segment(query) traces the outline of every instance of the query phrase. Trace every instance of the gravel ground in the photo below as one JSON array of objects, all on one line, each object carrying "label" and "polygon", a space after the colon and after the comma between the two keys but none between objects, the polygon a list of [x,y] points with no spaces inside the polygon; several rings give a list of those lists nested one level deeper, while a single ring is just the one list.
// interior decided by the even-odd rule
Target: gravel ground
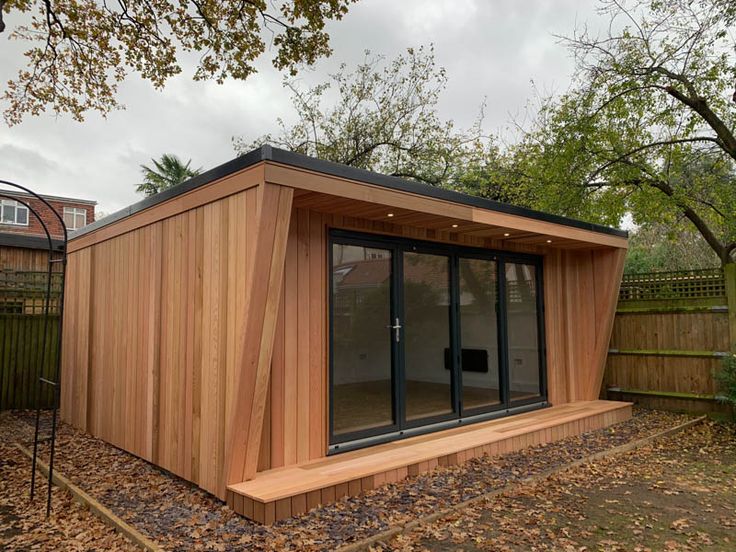
[{"label": "gravel ground", "polygon": [[[100,440],[95,439],[64,424],[60,425],[56,464],[62,473],[129,523],[168,550],[333,550],[341,545],[371,536],[399,523],[403,523],[544,471],[652,434],[684,422],[688,416],[654,411],[636,410],[633,419],[611,427],[499,457],[474,459],[462,466],[444,468],[369,492],[360,497],[350,497],[300,516],[266,527],[248,521],[230,512],[222,502],[192,485]],[[21,441],[27,444],[32,434],[32,416],[22,411],[4,417],[0,425],[0,439],[4,442]]]}]

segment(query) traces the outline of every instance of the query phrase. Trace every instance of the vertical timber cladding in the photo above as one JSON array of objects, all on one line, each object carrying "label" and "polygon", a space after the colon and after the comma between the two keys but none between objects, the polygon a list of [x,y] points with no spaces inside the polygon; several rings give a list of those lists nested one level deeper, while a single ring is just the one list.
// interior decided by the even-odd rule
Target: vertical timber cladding
[{"label": "vertical timber cladding", "polygon": [[78,249],[70,253],[65,324],[62,377],[62,419],[199,485],[204,489],[219,495],[224,485],[225,416],[234,396],[236,368],[241,345],[238,330],[243,326],[246,300],[245,273],[254,256],[256,225],[257,188],[251,188]]},{"label": "vertical timber cladding", "polygon": [[269,415],[264,427],[259,471],[324,457],[327,449],[327,280],[326,233],[327,215],[303,209],[293,209],[288,233],[282,291],[274,345]]},{"label": "vertical timber cladding", "polygon": [[598,398],[601,387],[626,252],[625,248],[598,248],[589,250],[552,250],[547,253],[544,264],[545,290],[545,324],[547,343],[548,398],[550,403],[556,405],[579,400],[593,400]]},{"label": "vertical timber cladding", "polygon": [[266,413],[268,408],[274,341],[283,287],[284,266],[292,211],[293,188],[266,183],[258,186],[257,223],[253,253],[254,257],[245,274],[246,292],[246,308],[242,330],[238,332],[241,347],[237,359],[237,367],[233,388],[237,398],[226,410],[227,414],[225,460],[225,481],[218,484],[219,495],[225,496],[227,484],[252,479],[257,472]]}]

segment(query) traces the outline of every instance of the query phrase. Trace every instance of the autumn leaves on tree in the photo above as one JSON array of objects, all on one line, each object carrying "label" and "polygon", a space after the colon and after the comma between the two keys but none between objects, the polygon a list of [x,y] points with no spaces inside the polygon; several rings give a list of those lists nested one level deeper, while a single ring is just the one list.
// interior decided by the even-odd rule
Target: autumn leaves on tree
[{"label": "autumn leaves on tree", "polygon": [[223,1],[181,0],[140,0],[101,2],[94,0],[0,0],[0,32],[9,32],[12,38],[28,43],[26,67],[8,84],[3,96],[7,106],[4,113],[7,124],[17,124],[28,114],[37,115],[47,110],[57,114],[67,113],[80,122],[90,110],[105,114],[121,106],[117,99],[118,86],[130,73],[134,73],[161,89],[169,78],[182,72],[181,56],[191,52],[199,56],[193,79],[223,81],[229,78],[244,80],[255,72],[254,61],[270,48],[273,52],[272,62],[276,68],[294,74],[300,65],[313,63],[331,52],[325,27],[326,21],[342,19],[353,0],[288,0],[279,4],[265,0]]}]

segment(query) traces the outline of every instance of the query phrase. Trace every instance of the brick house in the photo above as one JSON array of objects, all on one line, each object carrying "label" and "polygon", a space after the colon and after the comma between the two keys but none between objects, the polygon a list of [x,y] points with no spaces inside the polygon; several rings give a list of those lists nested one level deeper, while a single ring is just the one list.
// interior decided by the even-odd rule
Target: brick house
[{"label": "brick house", "polygon": [[[29,194],[14,191],[2,190],[0,201],[0,270],[29,271],[41,271],[47,269],[47,240],[42,226],[38,218],[23,203],[28,204],[43,220],[48,227],[52,237],[57,240],[62,237],[61,225],[45,204]],[[94,222],[96,201],[47,195],[42,196],[63,219],[70,233]]]}]

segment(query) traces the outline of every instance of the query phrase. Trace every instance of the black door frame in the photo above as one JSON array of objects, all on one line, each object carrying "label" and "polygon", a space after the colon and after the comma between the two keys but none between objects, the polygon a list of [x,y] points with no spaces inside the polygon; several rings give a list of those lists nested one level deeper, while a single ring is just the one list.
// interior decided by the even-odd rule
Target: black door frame
[{"label": "black door frame", "polygon": [[[508,415],[547,406],[546,345],[544,330],[544,316],[542,256],[480,248],[338,229],[329,229],[328,249],[329,357],[328,397],[329,425],[329,454],[349,450],[454,426]],[[404,325],[403,296],[403,255],[405,251],[448,256],[450,304],[449,309],[450,330],[452,414],[405,422],[404,338],[402,326],[399,343],[391,339],[391,359],[393,424],[334,436],[333,384],[334,377],[333,348],[333,247],[335,243],[391,250],[390,302],[391,325],[397,316]],[[464,411],[462,403],[462,383],[459,298],[459,258],[476,258],[496,262],[497,278],[497,323],[499,354],[498,370],[501,404]],[[523,401],[510,401],[505,281],[505,262],[533,265],[535,270],[540,395]]]},{"label": "black door frame", "polygon": [[437,415],[414,420],[406,420],[405,408],[407,392],[406,387],[406,341],[404,331],[406,320],[403,263],[405,252],[446,257],[447,261],[448,289],[448,342],[451,353],[455,349],[454,313],[453,284],[453,256],[441,247],[436,247],[426,242],[413,242],[400,248],[397,261],[400,270],[395,275],[398,290],[397,299],[397,305],[402,327],[402,338],[399,344],[399,376],[398,387],[400,388],[399,403],[401,407],[399,422],[401,430],[407,430],[457,419],[459,415],[458,404],[459,391],[457,383],[457,373],[454,356],[451,354],[450,387],[451,391],[450,396],[451,411],[446,414]]},{"label": "black door frame", "polygon": [[459,365],[458,370],[459,384],[462,390],[463,383],[462,362],[462,318],[460,314],[459,280],[460,272],[459,262],[461,258],[487,261],[495,263],[496,273],[496,328],[499,356],[497,369],[498,369],[500,403],[496,405],[489,405],[466,409],[462,400],[462,392],[460,399],[460,414],[462,418],[480,416],[494,412],[506,410],[509,404],[508,397],[507,371],[508,359],[507,348],[500,345],[506,342],[505,307],[505,301],[500,300],[505,287],[500,275],[504,265],[503,260],[493,251],[462,247],[456,256],[456,265],[455,274],[458,281],[455,291],[458,295],[455,305],[456,315],[455,327],[456,341],[460,346],[455,348],[453,352]]},{"label": "black door frame", "polygon": [[384,241],[374,240],[367,236],[363,237],[351,234],[340,236],[336,239],[330,231],[328,243],[328,297],[329,309],[328,313],[329,325],[329,367],[328,388],[329,432],[328,439],[331,446],[339,443],[346,442],[360,441],[374,437],[394,433],[400,430],[399,421],[400,397],[395,383],[399,377],[398,369],[400,364],[398,347],[394,339],[391,339],[391,370],[392,384],[391,388],[392,398],[391,402],[392,406],[393,423],[382,426],[342,434],[336,439],[334,432],[334,410],[333,391],[334,371],[334,316],[333,247],[335,243],[387,250],[391,252],[391,273],[389,280],[390,319],[385,323],[393,325],[393,321],[398,315],[397,310],[398,300],[395,275],[398,262],[397,247]]}]

